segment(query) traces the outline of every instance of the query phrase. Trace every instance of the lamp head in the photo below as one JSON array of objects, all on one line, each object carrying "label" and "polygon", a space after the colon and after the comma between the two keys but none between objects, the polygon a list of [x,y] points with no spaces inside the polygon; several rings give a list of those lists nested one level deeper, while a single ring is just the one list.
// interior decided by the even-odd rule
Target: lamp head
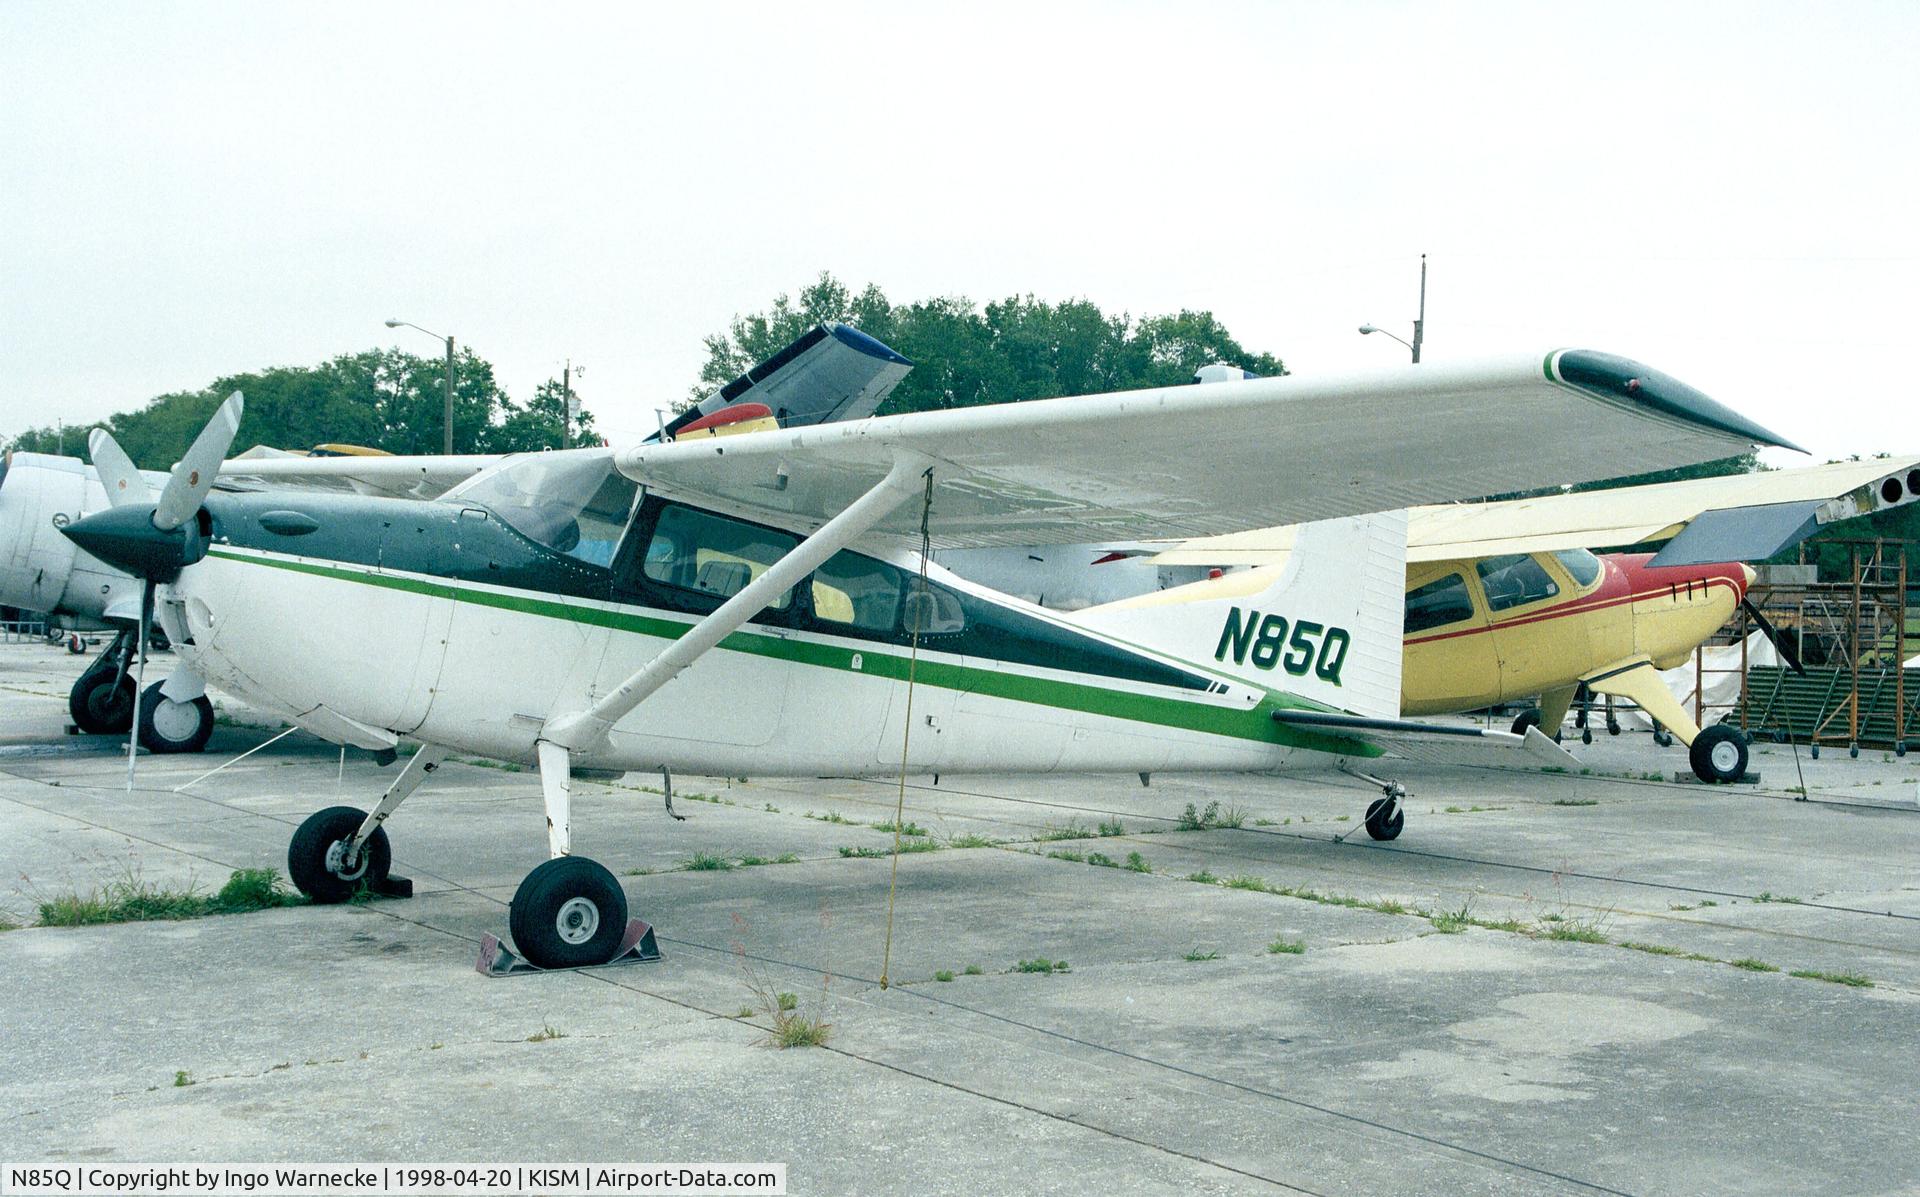
[{"label": "lamp head", "polygon": [[389,328],[396,328],[402,325],[403,322],[397,319],[388,319],[384,321],[385,326]]},{"label": "lamp head", "polygon": [[1366,335],[1378,331],[1376,327],[1370,324],[1364,324],[1358,327],[1359,334]]}]

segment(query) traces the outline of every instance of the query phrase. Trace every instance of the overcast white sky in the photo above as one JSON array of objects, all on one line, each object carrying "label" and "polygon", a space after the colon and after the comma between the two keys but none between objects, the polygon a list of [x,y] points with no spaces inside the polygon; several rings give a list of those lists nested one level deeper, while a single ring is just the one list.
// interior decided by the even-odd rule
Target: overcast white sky
[{"label": "overcast white sky", "polygon": [[454,335],[494,362],[516,399],[574,358],[588,405],[616,439],[652,429],[652,408],[684,396],[702,360],[701,337],[826,270],[904,301],[936,295],[1086,297],[1113,311],[1214,310],[1247,346],[1278,352],[1298,374],[1401,361],[1401,347],[1354,331],[1365,320],[1411,335],[1421,251],[1430,253],[1427,360],[1574,345],[1623,353],[1670,372],[1825,456],[1920,448],[1912,355],[1919,334],[1920,4],[1297,4],[631,5],[3,3],[0,20],[0,436],[61,417],[74,426],[220,374],[394,344],[431,355],[427,337],[380,326],[390,314]]}]

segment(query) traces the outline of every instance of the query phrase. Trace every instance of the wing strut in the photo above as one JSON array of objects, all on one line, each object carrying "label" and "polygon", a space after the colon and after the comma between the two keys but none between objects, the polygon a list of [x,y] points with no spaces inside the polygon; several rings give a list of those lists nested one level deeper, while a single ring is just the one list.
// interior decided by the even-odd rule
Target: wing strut
[{"label": "wing strut", "polygon": [[[917,454],[900,456],[883,479],[666,648],[613,691],[584,711],[558,716],[547,723],[540,738],[542,744],[572,752],[588,751],[602,744],[615,723],[787,590],[922,489],[922,480],[932,468],[931,460]],[[565,764],[561,754],[541,753],[542,771]]]}]

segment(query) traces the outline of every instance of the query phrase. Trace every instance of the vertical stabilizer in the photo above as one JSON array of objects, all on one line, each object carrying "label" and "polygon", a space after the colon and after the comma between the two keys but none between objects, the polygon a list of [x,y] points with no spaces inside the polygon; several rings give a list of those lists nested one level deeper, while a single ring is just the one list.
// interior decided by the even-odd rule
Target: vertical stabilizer
[{"label": "vertical stabilizer", "polygon": [[1335,709],[1376,718],[1399,718],[1405,583],[1407,513],[1396,511],[1302,525],[1287,562],[1081,611],[1071,618],[1088,628],[1233,675],[1260,686],[1301,696]]}]

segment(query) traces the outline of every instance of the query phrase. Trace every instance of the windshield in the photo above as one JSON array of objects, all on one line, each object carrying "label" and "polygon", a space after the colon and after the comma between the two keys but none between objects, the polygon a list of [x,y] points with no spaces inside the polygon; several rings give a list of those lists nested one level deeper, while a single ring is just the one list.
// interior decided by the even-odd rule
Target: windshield
[{"label": "windshield", "polygon": [[446,493],[441,500],[482,506],[516,531],[549,548],[598,566],[608,566],[630,515],[638,485],[614,470],[611,452],[593,453],[543,453],[512,459]]}]

